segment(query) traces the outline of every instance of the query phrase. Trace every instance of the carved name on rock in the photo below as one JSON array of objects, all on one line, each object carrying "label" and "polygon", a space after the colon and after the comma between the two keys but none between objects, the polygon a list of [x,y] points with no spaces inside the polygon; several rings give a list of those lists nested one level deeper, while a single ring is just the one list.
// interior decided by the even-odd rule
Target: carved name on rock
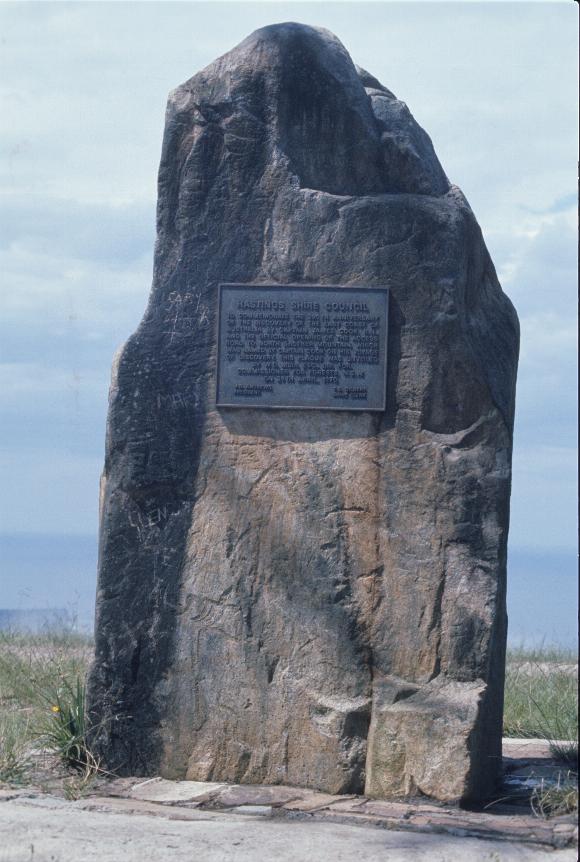
[{"label": "carved name on rock", "polygon": [[[355,67],[341,43],[326,31],[290,23],[263,28],[174,91],[169,98],[159,178],[158,233],[152,294],[142,322],[117,356],[111,389],[102,498],[95,658],[89,683],[89,707],[97,727],[95,743],[107,766],[122,772],[196,780],[298,785],[335,793],[363,793],[380,797],[422,793],[444,800],[479,800],[489,795],[499,774],[506,620],[505,584],[518,326],[514,310],[502,291],[473,213],[458,188],[450,185],[425,134],[403,103],[367,72]],[[387,380],[379,410],[270,409],[216,406],[218,285],[340,286],[350,302],[358,289],[389,288]]]}]

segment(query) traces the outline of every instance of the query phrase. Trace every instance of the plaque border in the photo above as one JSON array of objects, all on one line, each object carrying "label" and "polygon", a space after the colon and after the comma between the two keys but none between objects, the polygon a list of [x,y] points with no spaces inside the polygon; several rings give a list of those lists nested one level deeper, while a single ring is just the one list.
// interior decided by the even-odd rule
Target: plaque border
[{"label": "plaque border", "polygon": [[[390,288],[386,286],[374,287],[367,287],[363,285],[296,284],[292,283],[286,284],[258,283],[223,282],[218,284],[218,297],[216,321],[216,354],[215,377],[215,408],[258,410],[317,410],[341,412],[384,412],[386,408],[388,360],[390,296]],[[222,290],[231,288],[242,289],[273,289],[330,291],[343,290],[362,290],[369,292],[386,294],[385,337],[385,348],[383,390],[383,399],[381,407],[359,407],[303,405],[253,405],[233,403],[224,403],[219,401],[220,355],[220,326],[222,310]]]}]

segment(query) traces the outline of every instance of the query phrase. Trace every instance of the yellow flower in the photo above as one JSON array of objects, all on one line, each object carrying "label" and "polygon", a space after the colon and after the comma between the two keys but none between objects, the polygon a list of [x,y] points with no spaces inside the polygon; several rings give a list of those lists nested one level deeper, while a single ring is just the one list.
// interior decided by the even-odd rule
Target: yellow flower
[{"label": "yellow flower", "polygon": [[60,712],[60,707],[55,705],[54,704],[51,708],[51,712],[56,713]]}]

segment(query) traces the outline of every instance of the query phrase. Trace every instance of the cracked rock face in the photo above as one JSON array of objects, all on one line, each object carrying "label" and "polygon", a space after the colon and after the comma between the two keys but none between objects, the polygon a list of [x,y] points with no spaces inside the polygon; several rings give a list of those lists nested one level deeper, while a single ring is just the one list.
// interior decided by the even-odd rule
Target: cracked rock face
[{"label": "cracked rock face", "polygon": [[[170,94],[159,177],[158,233],[152,294],[142,322],[116,358],[111,391],[102,497],[95,658],[89,684],[89,704],[96,726],[96,745],[109,769],[204,781],[285,784],[382,797],[421,792],[442,800],[480,800],[490,792],[499,772],[506,616],[505,579],[518,327],[516,314],[502,291],[473,213],[459,190],[448,182],[428,137],[401,102],[365,70],[357,69],[338,40],[327,31],[286,23],[260,30]],[[219,282],[389,286],[391,293],[386,412],[215,409],[216,299]]]}]

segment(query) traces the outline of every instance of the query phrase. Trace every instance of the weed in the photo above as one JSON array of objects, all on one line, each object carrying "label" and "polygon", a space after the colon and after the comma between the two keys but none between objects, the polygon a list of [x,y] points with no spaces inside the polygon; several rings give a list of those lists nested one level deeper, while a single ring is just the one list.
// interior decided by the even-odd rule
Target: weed
[{"label": "weed", "polygon": [[63,783],[63,792],[66,799],[71,800],[77,800],[83,797],[89,790],[96,778],[102,771],[97,767],[93,768],[89,765],[81,774],[69,777]]},{"label": "weed", "polygon": [[66,679],[62,680],[59,686],[52,693],[42,692],[41,696],[47,704],[47,713],[45,719],[39,728],[39,739],[46,748],[58,755],[64,765],[81,772],[98,771],[98,764],[87,745],[88,727],[86,713],[86,701],[85,684],[77,677],[73,683]]},{"label": "weed", "polygon": [[522,650],[509,652],[506,673],[504,720],[504,732],[507,737],[540,737],[550,742],[554,756],[571,765],[577,760],[578,704],[576,667],[573,654],[566,650],[558,651],[554,646],[543,651],[539,649],[527,653]]},{"label": "weed", "polygon": [[578,771],[578,743],[573,741],[550,740],[550,752],[555,759],[568,766],[577,773]]},{"label": "weed", "polygon": [[543,780],[533,793],[531,799],[532,809],[537,816],[544,818],[559,816],[576,812],[578,808],[578,788],[577,775],[569,771],[565,776],[559,775],[556,784],[547,784]]},{"label": "weed", "polygon": [[562,646],[558,644],[541,641],[538,645],[531,647],[521,644],[517,646],[509,646],[507,653],[507,661],[508,665],[513,665],[546,663],[556,665],[576,665],[578,658],[576,650],[572,648]]},{"label": "weed", "polygon": [[[39,635],[28,635],[0,632],[0,780],[7,782],[23,781],[29,776],[32,750],[45,745],[61,751],[63,761],[88,761],[89,757],[83,754],[81,740],[83,733],[81,711],[84,707],[84,680],[92,647],[89,638],[68,631],[58,632],[54,631]],[[68,727],[68,741],[64,740]]]},{"label": "weed", "polygon": [[10,708],[26,709],[33,715],[44,711],[43,693],[53,691],[62,679],[73,680],[77,677],[84,678],[86,672],[91,651],[91,642],[88,638],[69,633],[51,633],[47,635],[23,635],[11,633],[0,633],[0,711]]},{"label": "weed", "polygon": [[531,802],[532,809],[538,816],[547,817],[576,812],[578,805],[578,720],[577,655],[571,650],[544,645],[533,650],[518,649],[509,651],[506,673],[504,716],[504,732],[507,737],[538,737],[548,741],[552,756],[568,767],[566,775],[560,773],[555,783],[541,780],[532,793]]},{"label": "weed", "polygon": [[27,725],[18,713],[13,712],[0,715],[0,783],[13,784],[20,784],[24,782],[30,767],[29,744],[30,735]]}]

